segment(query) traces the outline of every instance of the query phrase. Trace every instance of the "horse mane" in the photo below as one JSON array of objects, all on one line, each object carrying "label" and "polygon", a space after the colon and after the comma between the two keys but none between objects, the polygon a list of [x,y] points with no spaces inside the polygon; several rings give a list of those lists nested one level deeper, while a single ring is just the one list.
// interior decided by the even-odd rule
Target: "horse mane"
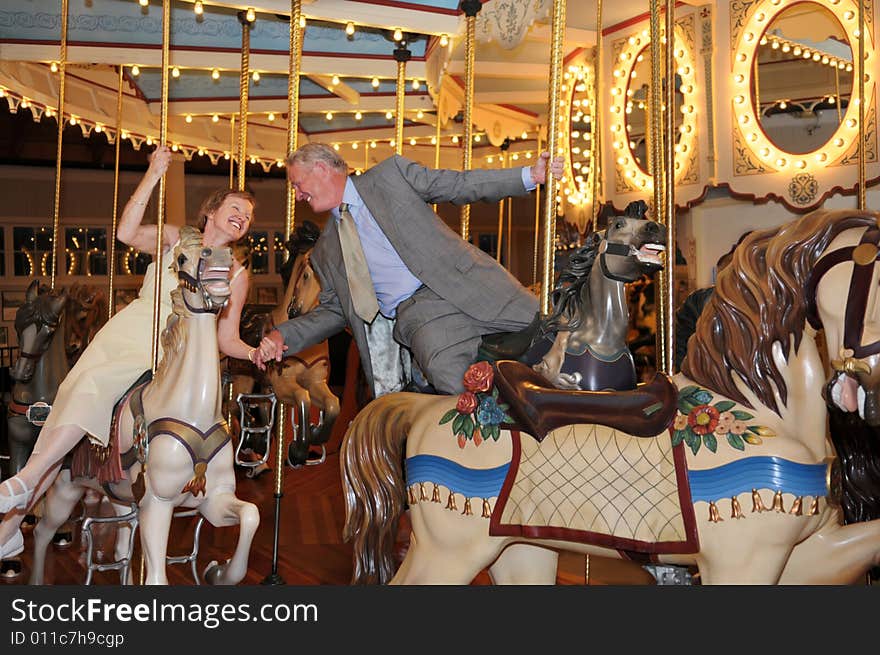
[{"label": "horse mane", "polygon": [[772,351],[773,343],[779,341],[787,361],[793,343],[795,353],[799,349],[806,321],[807,301],[805,289],[810,271],[834,238],[847,229],[876,225],[880,214],[853,210],[833,211],[817,210],[780,227],[752,232],[735,251],[731,264],[719,273],[714,293],[701,314],[682,366],[682,372],[696,383],[717,391],[746,406],[754,409],[735,384],[734,374],[744,382],[764,405],[779,415],[774,390],[785,406],[787,402],[787,389],[781,372],[774,362]]},{"label": "horse mane", "polygon": [[[560,274],[552,294],[553,310],[544,322],[544,333],[559,330],[573,330],[580,326],[583,318],[581,308],[581,292],[584,286],[588,281],[603,235],[598,232],[594,232],[587,236],[586,244],[576,250],[571,254],[567,265]],[[567,316],[568,322],[562,322]]]},{"label": "horse mane", "polygon": [[16,330],[20,332],[33,323],[48,324],[54,323],[63,318],[64,310],[60,314],[53,311],[51,301],[66,294],[52,290],[46,285],[40,283],[37,295],[33,301],[23,303],[16,312],[14,321]]},{"label": "horse mane", "polygon": [[309,251],[315,244],[320,236],[320,230],[316,224],[311,221],[306,220],[297,226],[285,245],[289,255],[287,259],[283,264],[280,271],[283,282],[283,287],[286,289],[289,283],[292,273],[295,261],[299,255]]}]

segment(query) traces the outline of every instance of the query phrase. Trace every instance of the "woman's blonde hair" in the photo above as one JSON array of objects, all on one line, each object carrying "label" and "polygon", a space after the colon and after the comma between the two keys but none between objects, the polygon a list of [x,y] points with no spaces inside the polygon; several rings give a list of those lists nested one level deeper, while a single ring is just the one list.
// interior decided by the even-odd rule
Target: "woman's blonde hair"
[{"label": "woman's blonde hair", "polygon": [[207,220],[209,214],[217,210],[228,197],[232,196],[240,198],[250,203],[255,212],[256,206],[256,201],[253,195],[247,191],[243,191],[227,189],[220,189],[210,194],[203,202],[198,212],[199,216],[198,226],[200,230],[204,230]]}]

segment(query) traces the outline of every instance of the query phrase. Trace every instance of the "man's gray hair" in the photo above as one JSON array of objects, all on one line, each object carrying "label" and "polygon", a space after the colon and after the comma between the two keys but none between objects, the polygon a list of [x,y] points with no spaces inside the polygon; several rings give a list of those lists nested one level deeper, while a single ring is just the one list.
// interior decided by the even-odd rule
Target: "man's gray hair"
[{"label": "man's gray hair", "polygon": [[326,165],[339,171],[344,175],[348,174],[348,165],[344,159],[331,147],[322,143],[309,143],[300,147],[288,155],[285,162],[289,166],[295,163],[305,167],[310,168],[316,163],[320,161]]}]

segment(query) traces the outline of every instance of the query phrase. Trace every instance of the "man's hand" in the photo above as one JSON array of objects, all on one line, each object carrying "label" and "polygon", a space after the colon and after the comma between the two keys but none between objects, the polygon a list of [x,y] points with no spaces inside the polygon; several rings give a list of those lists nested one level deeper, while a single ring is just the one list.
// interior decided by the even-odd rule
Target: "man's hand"
[{"label": "man's hand", "polygon": [[284,343],[283,339],[280,333],[277,329],[273,329],[265,335],[261,341],[258,353],[261,362],[267,362],[273,360],[279,362],[282,360],[283,354],[288,348]]},{"label": "man's hand", "polygon": [[564,161],[563,157],[559,156],[550,161],[550,152],[544,151],[539,156],[537,161],[531,168],[531,178],[535,185],[544,184],[547,180],[548,160],[550,171],[555,179],[559,180],[562,176],[564,172]]}]

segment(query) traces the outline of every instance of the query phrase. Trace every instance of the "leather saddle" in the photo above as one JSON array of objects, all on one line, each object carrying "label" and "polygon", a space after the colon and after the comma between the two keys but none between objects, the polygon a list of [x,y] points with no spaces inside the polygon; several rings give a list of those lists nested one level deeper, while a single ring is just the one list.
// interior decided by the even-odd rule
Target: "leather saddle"
[{"label": "leather saddle", "polygon": [[656,437],[671,425],[677,409],[677,389],[665,374],[658,373],[651,382],[627,391],[574,391],[557,389],[532,368],[517,361],[503,360],[495,363],[495,384],[503,398],[509,405],[509,414],[540,443],[550,431],[567,425],[597,423],[640,437]]}]

